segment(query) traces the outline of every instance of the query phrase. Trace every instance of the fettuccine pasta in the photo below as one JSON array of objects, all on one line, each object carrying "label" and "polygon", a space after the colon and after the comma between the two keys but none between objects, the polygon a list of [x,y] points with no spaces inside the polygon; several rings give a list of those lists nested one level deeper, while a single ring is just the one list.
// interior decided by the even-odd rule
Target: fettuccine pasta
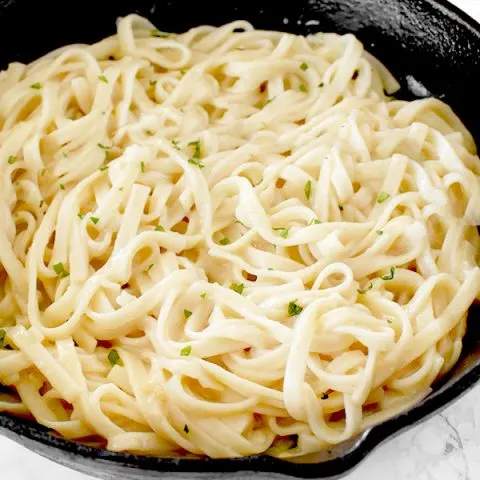
[{"label": "fettuccine pasta", "polygon": [[256,29],[242,20],[218,28],[203,26],[178,35],[161,32],[143,18],[134,15],[118,20],[118,33],[93,45],[68,45],[28,65],[13,63],[0,76],[0,381],[9,393],[0,393],[0,410],[30,417],[67,438],[116,450],[162,456],[193,454],[219,458],[265,453],[281,457],[301,456],[337,444],[417,403],[430,392],[433,382],[450,370],[460,356],[468,309],[480,293],[478,216],[480,212],[480,164],[471,135],[447,105],[433,98],[407,102],[393,98],[399,84],[353,35],[319,34],[306,37]]}]

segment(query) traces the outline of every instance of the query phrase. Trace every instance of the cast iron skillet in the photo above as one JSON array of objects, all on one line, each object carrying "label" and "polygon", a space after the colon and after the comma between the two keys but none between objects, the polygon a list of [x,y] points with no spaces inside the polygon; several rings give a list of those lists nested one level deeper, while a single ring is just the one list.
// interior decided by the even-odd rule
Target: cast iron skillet
[{"label": "cast iron skillet", "polygon": [[[237,19],[246,19],[259,28],[274,29],[304,34],[317,31],[353,32],[363,41],[367,49],[384,62],[402,83],[401,97],[410,99],[428,92],[450,104],[466,124],[478,142],[480,138],[480,123],[478,119],[478,84],[480,77],[480,26],[445,0],[258,0],[131,0],[80,0],[76,2],[61,0],[0,0],[0,66],[4,67],[11,61],[30,61],[55,48],[70,43],[93,42],[115,32],[115,18],[135,11],[149,18],[163,31],[182,31],[201,24],[219,25]],[[296,464],[261,456],[227,460],[161,459],[114,453],[62,440],[37,424],[0,413],[0,432],[36,452],[56,462],[103,479],[117,478],[136,480],[165,476],[188,479],[202,475],[210,479],[225,474],[239,478],[252,471],[265,478],[283,474],[303,478],[338,478],[354,467],[378,444],[414,424],[424,420],[473,387],[480,377],[480,308],[471,307],[463,355],[455,370],[442,383],[437,384],[433,394],[411,410],[365,432],[353,440],[310,458],[310,464]]]}]

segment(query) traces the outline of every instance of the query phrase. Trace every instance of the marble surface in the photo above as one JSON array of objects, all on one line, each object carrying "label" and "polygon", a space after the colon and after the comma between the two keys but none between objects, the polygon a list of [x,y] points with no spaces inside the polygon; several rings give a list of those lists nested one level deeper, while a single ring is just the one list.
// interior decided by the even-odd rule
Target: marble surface
[{"label": "marble surface", "polygon": [[[345,477],[345,480],[473,480],[480,479],[480,385],[442,413],[422,424],[377,448],[355,471]],[[0,461],[1,471],[0,478],[7,480],[31,480],[39,477],[51,480],[95,480],[91,477],[75,472],[55,464],[0,436]],[[469,13],[480,21],[480,0],[452,0],[452,2]]]}]

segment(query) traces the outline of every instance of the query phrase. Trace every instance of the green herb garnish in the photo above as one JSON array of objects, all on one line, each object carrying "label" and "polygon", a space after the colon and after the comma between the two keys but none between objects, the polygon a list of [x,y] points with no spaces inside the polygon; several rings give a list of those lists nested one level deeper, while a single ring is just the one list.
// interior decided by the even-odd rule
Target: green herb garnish
[{"label": "green herb garnish", "polygon": [[319,224],[323,223],[321,221],[317,219],[313,219],[311,222],[311,225]]},{"label": "green herb garnish", "polygon": [[230,241],[228,237],[225,237],[221,239],[219,243],[222,245],[226,245],[230,244]]},{"label": "green herb garnish", "polygon": [[125,365],[119,355],[117,350],[114,349],[110,351],[108,355],[108,360],[112,367],[116,365],[123,366]]},{"label": "green herb garnish", "polygon": [[60,184],[59,187],[61,190],[65,190],[65,188],[64,184]]},{"label": "green herb garnish", "polygon": [[307,199],[308,200],[310,200],[312,191],[312,182],[309,180],[308,180],[305,185],[304,188],[304,192]]},{"label": "green herb garnish", "polygon": [[200,168],[201,169],[205,167],[205,166],[201,161],[197,159],[192,157],[193,158],[188,159],[188,163],[192,164]]},{"label": "green herb garnish", "polygon": [[149,83],[150,86],[155,86],[157,84],[157,80],[150,80]]},{"label": "green herb garnish", "polygon": [[192,314],[192,312],[188,310],[184,309],[183,312],[185,320],[186,319],[188,319]]},{"label": "green herb garnish", "polygon": [[242,294],[244,290],[244,284],[238,284],[232,283],[231,287],[230,288],[237,293],[241,295],[243,295]]},{"label": "green herb garnish", "polygon": [[165,32],[163,32],[157,29],[153,30],[152,29],[151,35],[152,37],[159,38],[168,38],[169,36],[169,34]]},{"label": "green herb garnish", "polygon": [[395,267],[391,267],[390,270],[390,274],[384,275],[379,277],[383,280],[388,281],[393,279],[395,274]]},{"label": "green herb garnish", "polygon": [[153,262],[152,264],[149,265],[147,269],[147,272],[151,270],[154,266]]},{"label": "green herb garnish", "polygon": [[384,231],[383,233],[383,230],[376,230],[376,234],[380,236],[383,235]]},{"label": "green herb garnish", "polygon": [[41,209],[44,204],[44,200],[42,199],[39,204],[39,206]]},{"label": "green herb garnish", "polygon": [[53,269],[56,274],[62,278],[65,278],[69,276],[71,274],[66,270],[65,269],[63,263],[59,262],[59,263],[53,265]]},{"label": "green herb garnish", "polygon": [[302,62],[300,66],[300,68],[302,71],[306,71],[309,67],[309,66],[306,62]]},{"label": "green herb garnish", "polygon": [[196,159],[199,159],[201,156],[201,145],[200,140],[196,140],[198,141],[193,141],[189,143],[188,142],[188,146],[194,146],[195,149],[193,154],[192,157]]},{"label": "green herb garnish", "polygon": [[107,84],[109,83],[108,79],[107,78],[105,75],[101,75],[97,77],[99,78],[98,79],[103,82]]},{"label": "green herb garnish", "polygon": [[296,299],[288,304],[288,316],[290,317],[299,315],[303,310],[303,307],[300,306],[296,304]]},{"label": "green herb garnish", "polygon": [[103,172],[104,171],[108,169],[108,165],[102,164],[99,168],[99,170]]},{"label": "green herb garnish", "polygon": [[85,215],[85,213],[84,213],[80,211],[80,213],[79,211],[77,215],[82,221]]},{"label": "green herb garnish", "polygon": [[4,329],[0,329],[0,348],[4,348],[5,344],[6,335],[6,331]]},{"label": "green herb garnish", "polygon": [[31,83],[30,88],[38,90],[42,88],[42,84],[38,82],[36,82],[32,84]]},{"label": "green herb garnish", "polygon": [[143,161],[141,161],[140,164],[140,169],[143,174],[145,171],[145,165]]},{"label": "green herb garnish", "polygon": [[306,93],[308,91],[306,86],[305,84],[301,84],[299,87],[299,90],[304,93]]},{"label": "green herb garnish", "polygon": [[165,228],[163,226],[159,225],[155,227],[155,231],[158,232],[165,232]]},{"label": "green herb garnish", "polygon": [[185,346],[180,352],[180,355],[183,356],[189,356],[191,353],[192,349],[191,345],[187,345],[189,346]]},{"label": "green herb garnish", "polygon": [[290,228],[278,227],[274,228],[273,229],[273,230],[281,232],[279,234],[281,237],[286,239],[288,236]]},{"label": "green herb garnish", "polygon": [[90,220],[96,225],[99,221],[100,219],[97,217],[90,217]]},{"label": "green herb garnish", "polygon": [[200,293],[200,297],[203,299],[205,299],[207,295],[207,293],[205,292],[201,294]]},{"label": "green herb garnish", "polygon": [[342,204],[338,204],[338,207],[340,211],[344,211],[344,206]]},{"label": "green herb garnish", "polygon": [[385,192],[380,192],[377,197],[377,203],[382,203],[388,199],[390,198],[390,194],[389,194]]},{"label": "green herb garnish", "polygon": [[324,86],[324,82],[322,82],[318,84],[318,88],[323,88]]},{"label": "green herb garnish", "polygon": [[13,155],[10,155],[7,161],[9,165],[10,164],[11,165],[17,161],[17,157]]},{"label": "green herb garnish", "polygon": [[357,292],[360,294],[364,294],[366,293],[373,288],[373,282],[370,282],[370,283],[367,288],[363,289],[357,289]]}]

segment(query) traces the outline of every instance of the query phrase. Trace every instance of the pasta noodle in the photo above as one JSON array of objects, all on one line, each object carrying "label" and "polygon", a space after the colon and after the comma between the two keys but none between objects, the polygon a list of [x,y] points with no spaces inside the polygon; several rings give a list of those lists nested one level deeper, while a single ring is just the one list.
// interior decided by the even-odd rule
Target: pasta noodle
[{"label": "pasta noodle", "polygon": [[407,102],[393,98],[399,84],[353,35],[319,34],[306,37],[255,29],[243,20],[217,28],[204,25],[179,35],[159,32],[145,19],[132,14],[118,21],[118,33],[93,45],[69,45],[27,65],[12,63],[0,77],[0,381],[11,393],[0,394],[0,410],[29,416],[69,439],[90,442],[115,450],[162,456],[193,454],[230,458],[264,452],[284,458],[304,455],[343,441],[415,404],[429,393],[433,382],[450,370],[460,356],[468,309],[480,293],[478,216],[480,211],[480,164],[471,135],[447,105],[433,98]]}]

